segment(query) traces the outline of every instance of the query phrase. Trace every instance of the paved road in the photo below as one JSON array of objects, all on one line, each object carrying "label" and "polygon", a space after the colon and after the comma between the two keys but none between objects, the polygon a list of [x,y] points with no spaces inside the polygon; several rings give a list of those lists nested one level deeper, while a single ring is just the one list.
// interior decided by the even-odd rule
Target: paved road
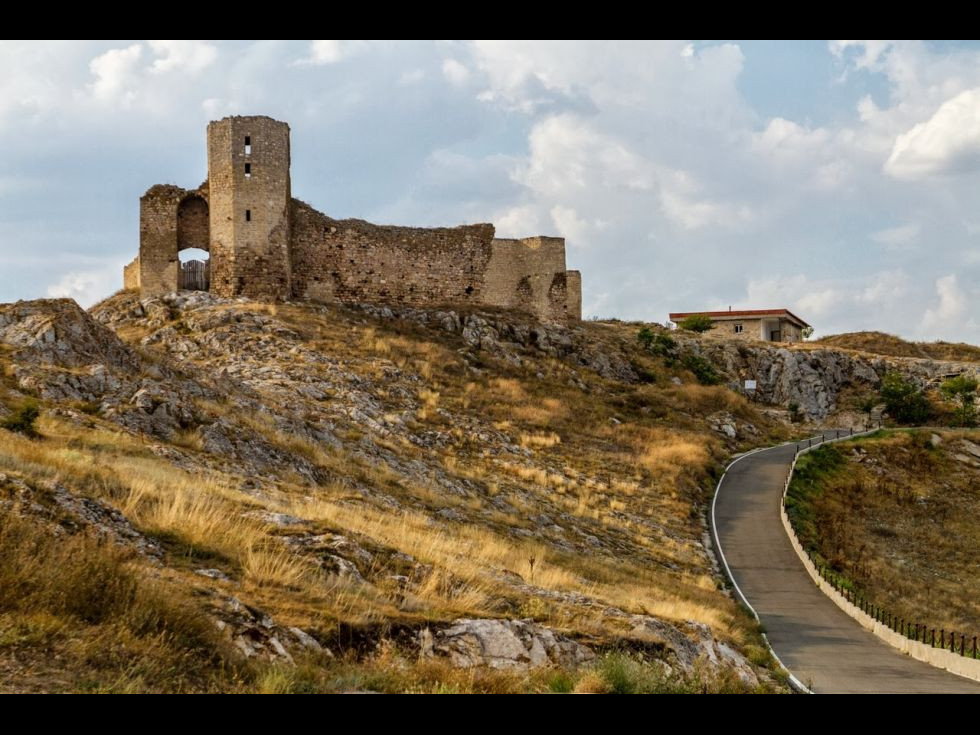
[{"label": "paved road", "polygon": [[760,616],[773,649],[790,672],[817,693],[980,693],[980,685],[904,655],[882,642],[851,619],[815,586],[789,542],[781,521],[780,506],[785,480],[795,449],[792,444],[758,452],[741,459],[730,468],[719,489],[715,505],[716,537],[739,588]]}]

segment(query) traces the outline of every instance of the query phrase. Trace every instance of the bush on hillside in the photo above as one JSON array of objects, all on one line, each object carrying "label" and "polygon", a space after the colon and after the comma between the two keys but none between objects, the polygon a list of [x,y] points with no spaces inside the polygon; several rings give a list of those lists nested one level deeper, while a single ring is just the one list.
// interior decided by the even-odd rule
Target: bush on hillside
[{"label": "bush on hillside", "polygon": [[661,357],[670,358],[676,357],[676,342],[670,335],[655,332],[647,327],[643,327],[639,332],[637,336],[638,342],[646,351],[653,355]]},{"label": "bush on hillside", "polygon": [[945,399],[956,404],[954,419],[958,425],[969,427],[975,426],[977,422],[976,397],[980,384],[976,379],[962,375],[943,381],[939,389]]},{"label": "bush on hillside", "polygon": [[19,433],[32,438],[38,437],[39,433],[36,427],[36,423],[40,415],[40,409],[36,401],[27,399],[7,417],[0,424],[0,428]]},{"label": "bush on hillside", "polygon": [[880,394],[889,415],[899,423],[917,425],[925,423],[931,416],[931,407],[922,389],[896,372],[889,372],[883,378]]},{"label": "bush on hillside", "polygon": [[678,326],[682,329],[699,333],[704,333],[715,327],[710,317],[705,314],[693,314],[686,317],[679,322]]},{"label": "bush on hillside", "polygon": [[715,385],[721,383],[721,377],[718,373],[713,364],[704,358],[694,354],[689,353],[684,356],[681,361],[683,367],[693,373],[701,385]]}]

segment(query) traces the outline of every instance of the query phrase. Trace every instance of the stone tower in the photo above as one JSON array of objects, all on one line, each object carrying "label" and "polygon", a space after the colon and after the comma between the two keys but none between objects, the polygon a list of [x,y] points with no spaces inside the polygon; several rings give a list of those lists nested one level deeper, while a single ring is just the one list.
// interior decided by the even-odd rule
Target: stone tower
[{"label": "stone tower", "polygon": [[211,292],[222,297],[244,296],[262,300],[285,300],[291,298],[290,227],[290,133],[288,124],[263,116],[234,116],[210,123],[207,129],[211,272]]}]

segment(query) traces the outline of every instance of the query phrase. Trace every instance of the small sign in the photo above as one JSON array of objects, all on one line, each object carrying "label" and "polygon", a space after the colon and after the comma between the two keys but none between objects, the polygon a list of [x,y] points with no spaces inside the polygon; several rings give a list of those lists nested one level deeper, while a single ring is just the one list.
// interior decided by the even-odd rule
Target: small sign
[{"label": "small sign", "polygon": [[755,391],[757,387],[757,380],[745,380],[744,383],[745,390],[750,391]]}]

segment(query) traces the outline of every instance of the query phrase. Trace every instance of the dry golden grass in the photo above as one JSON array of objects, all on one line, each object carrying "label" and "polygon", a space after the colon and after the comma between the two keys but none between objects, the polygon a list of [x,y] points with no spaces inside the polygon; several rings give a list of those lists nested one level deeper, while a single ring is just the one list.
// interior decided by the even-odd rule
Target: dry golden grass
[{"label": "dry golden grass", "polygon": [[[972,634],[980,633],[980,609],[977,605],[976,579],[980,578],[980,563],[975,552],[980,546],[980,504],[976,469],[954,457],[957,453],[967,457],[961,441],[980,443],[980,432],[954,431],[942,432],[942,443],[934,448],[930,441],[931,432],[897,431],[875,438],[829,446],[802,464],[793,488],[794,503],[802,496],[806,501],[792,513],[803,540],[827,562],[854,582],[877,605],[902,618],[925,623],[932,627]],[[854,455],[853,447],[860,447],[864,455]]]},{"label": "dry golden grass", "polygon": [[536,432],[532,433],[522,433],[519,442],[521,447],[540,448],[549,448],[561,443],[561,438],[557,433],[551,432]]},{"label": "dry golden grass", "polygon": [[[702,412],[727,409],[768,430],[770,425],[740,398],[725,389],[671,385],[664,366],[635,352],[635,326],[582,324],[595,349],[619,351],[658,372],[657,382],[628,386],[551,358],[525,353],[520,364],[479,351],[463,359],[459,337],[395,320],[365,325],[365,315],[340,308],[282,304],[274,312],[254,307],[297,333],[303,350],[318,350],[330,360],[289,362],[291,368],[338,387],[327,400],[307,404],[276,383],[261,397],[267,411],[244,410],[233,400],[195,400],[195,412],[206,422],[220,418],[317,470],[315,482],[284,465],[264,470],[248,495],[242,492],[244,473],[226,459],[206,456],[197,430],[183,431],[171,442],[198,472],[184,472],[97,416],[95,430],[45,418],[42,444],[19,439],[0,447],[0,468],[53,479],[118,506],[143,530],[161,539],[175,573],[205,584],[191,569],[216,565],[232,577],[236,596],[269,611],[279,622],[330,630],[336,626],[453,619],[458,616],[529,616],[553,627],[614,640],[625,632],[606,609],[708,623],[720,638],[757,643],[746,617],[721,593],[699,541],[704,528],[694,509],[704,507],[711,467],[723,458],[722,444],[703,423]],[[281,538],[302,532],[342,534],[371,552],[375,561],[357,563],[366,585],[329,575]],[[347,373],[356,392],[369,395],[384,433],[349,417]],[[299,421],[328,427],[343,446],[319,444],[287,431]],[[264,691],[295,691],[303,678],[271,670],[256,686]],[[417,564],[408,588],[391,580],[396,552],[410,555]],[[258,521],[257,509],[288,513],[310,522],[279,529]],[[210,356],[200,364],[214,375],[226,358]]]},{"label": "dry golden grass", "polygon": [[930,342],[910,342],[894,335],[872,331],[833,335],[821,338],[815,344],[821,347],[840,347],[875,354],[902,357],[924,358],[938,360],[980,362],[980,347],[963,343],[951,343],[942,341]]}]

